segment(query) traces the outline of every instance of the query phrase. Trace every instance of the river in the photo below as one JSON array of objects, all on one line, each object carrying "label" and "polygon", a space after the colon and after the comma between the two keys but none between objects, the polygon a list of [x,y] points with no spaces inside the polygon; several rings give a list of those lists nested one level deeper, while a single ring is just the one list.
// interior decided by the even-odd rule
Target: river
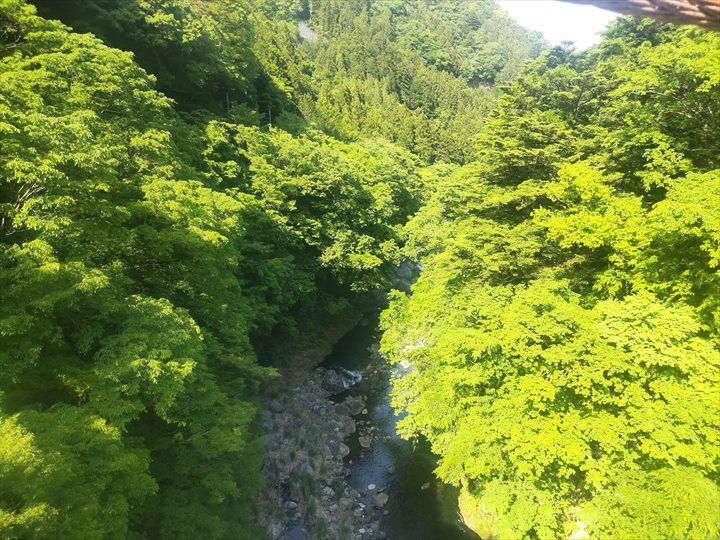
[{"label": "river", "polygon": [[[373,495],[381,490],[389,496],[381,523],[382,529],[390,540],[467,540],[478,538],[462,526],[457,509],[457,490],[437,480],[433,473],[437,461],[425,441],[411,442],[400,438],[395,431],[398,419],[389,403],[393,369],[384,360],[369,351],[377,341],[375,320],[366,320],[341,339],[324,362],[323,367],[342,368],[362,373],[362,380],[356,384],[344,395],[338,396],[339,401],[352,394],[365,397],[367,414],[358,417],[358,431],[347,441],[352,451],[345,461],[352,472],[348,480],[349,485],[364,494],[364,504],[371,505]],[[370,448],[362,448],[358,437],[369,430],[374,432]],[[368,485],[376,485],[376,490],[368,491]]]}]

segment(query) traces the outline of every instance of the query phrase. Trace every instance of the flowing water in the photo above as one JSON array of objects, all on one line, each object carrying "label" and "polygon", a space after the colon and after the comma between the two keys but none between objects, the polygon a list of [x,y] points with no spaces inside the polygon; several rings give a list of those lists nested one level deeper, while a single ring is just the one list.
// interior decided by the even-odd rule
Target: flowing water
[{"label": "flowing water", "polygon": [[[349,370],[362,374],[362,379],[345,394],[362,396],[366,399],[367,414],[357,417],[358,431],[348,443],[352,451],[346,459],[352,474],[348,479],[349,484],[365,495],[365,505],[371,505],[374,492],[367,491],[368,485],[373,484],[389,496],[381,523],[382,529],[390,540],[467,540],[478,538],[461,525],[457,510],[457,490],[438,481],[433,474],[436,462],[426,442],[413,443],[400,438],[395,431],[398,418],[390,405],[391,376],[394,369],[369,351],[377,340],[375,334],[376,320],[358,326],[338,342],[322,366]],[[370,448],[361,447],[357,438],[372,427],[374,434]]]}]

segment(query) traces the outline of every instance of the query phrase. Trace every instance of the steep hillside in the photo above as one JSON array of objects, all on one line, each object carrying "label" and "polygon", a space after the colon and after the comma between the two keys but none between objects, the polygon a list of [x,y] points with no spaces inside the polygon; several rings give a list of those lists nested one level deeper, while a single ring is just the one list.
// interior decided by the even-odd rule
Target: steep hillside
[{"label": "steep hillside", "polygon": [[[33,8],[20,0],[0,1],[0,130],[0,210],[0,371],[0,536],[10,538],[91,538],[147,536],[173,538],[258,538],[249,513],[259,476],[262,445],[255,419],[258,388],[275,373],[268,365],[287,365],[289,352],[321,338],[327,327],[350,319],[375,289],[387,287],[401,257],[401,225],[417,207],[418,160],[406,150],[379,142],[343,143],[303,124],[299,134],[258,127],[262,117],[247,104],[231,104],[223,116],[189,108],[207,92],[224,87],[217,81],[261,96],[255,72],[229,71],[222,57],[206,51],[207,79],[186,84],[190,97],[180,105],[184,118],[129,53],[106,46],[99,39],[36,16]],[[167,26],[168,38],[192,44],[178,32],[198,32],[191,17],[176,27],[158,11],[150,22]],[[177,61],[159,75],[162,86],[188,75],[191,64]],[[163,33],[149,47],[168,47]],[[211,28],[214,20],[198,19]]]},{"label": "steep hillside", "polygon": [[[176,100],[182,111],[191,112],[202,108],[222,115],[233,105],[242,104],[264,116],[264,121],[283,124],[282,111],[296,114],[345,140],[376,136],[401,145],[428,161],[466,161],[472,156],[472,138],[495,99],[490,85],[509,80],[526,60],[540,53],[542,40],[521,28],[490,1],[412,2],[314,0],[289,2],[233,0],[155,2],[132,0],[34,0],[43,16],[59,19],[81,32],[92,32],[113,47],[134,52],[137,63],[157,77],[159,89]],[[297,21],[306,17],[320,38],[299,46]]]},{"label": "steep hillside", "polygon": [[425,270],[409,296],[397,292],[383,319],[383,351],[395,362],[412,365],[411,372],[395,381],[394,404],[407,414],[401,425],[406,437],[426,436],[441,457],[438,473],[443,480],[464,487],[460,505],[467,521],[483,538],[718,538],[718,509],[720,322],[720,149],[716,132],[720,121],[720,35],[693,28],[681,28],[620,19],[599,47],[580,54],[556,47],[529,66],[505,92],[477,140],[478,160],[461,169],[438,169],[431,199],[409,224],[408,255],[420,258]]},{"label": "steep hillside", "polygon": [[140,534],[164,537],[257,538],[248,507],[258,483],[261,451],[255,404],[260,386],[296,351],[324,336],[328,325],[341,325],[389,283],[402,260],[403,224],[420,205],[422,159],[463,160],[468,155],[470,130],[445,123],[461,122],[461,104],[475,123],[489,106],[489,91],[473,88],[466,79],[442,70],[399,42],[394,17],[382,4],[348,12],[348,4],[319,4],[323,18],[350,17],[342,33],[311,20],[321,34],[314,44],[300,41],[296,19],[310,8],[294,2],[212,0],[4,0],[0,1],[0,117],[1,299],[0,396],[3,471],[0,477],[0,535],[8,537],[119,537]]},{"label": "steep hillside", "polygon": [[[469,525],[488,538],[717,538],[720,358],[720,147],[720,74],[718,33],[626,19],[617,20],[600,46],[583,53],[552,47],[517,25],[488,0],[0,0],[0,538],[263,538],[253,506],[260,484],[263,453],[268,428],[259,412],[262,391],[300,362],[297,353],[328,350],[326,340],[382,300],[403,267],[406,291],[416,262],[425,270],[410,294],[395,292],[382,319],[384,354],[404,370],[392,385],[403,437],[426,438],[439,458],[438,477],[462,488],[461,507]],[[356,431],[351,412],[306,389],[273,406],[278,431],[302,431],[285,407],[312,403],[303,416],[336,443],[333,468],[343,481],[347,447],[336,437]],[[323,465],[323,454],[282,448],[283,465]],[[356,538],[374,534],[355,526],[363,510],[348,506],[349,520],[332,529],[318,520],[313,535],[354,525]],[[308,474],[295,492],[341,493]],[[373,483],[375,514],[382,515],[389,496]],[[363,420],[363,449],[379,432]],[[367,416],[362,398],[353,415]],[[333,510],[313,513],[332,521]]]}]

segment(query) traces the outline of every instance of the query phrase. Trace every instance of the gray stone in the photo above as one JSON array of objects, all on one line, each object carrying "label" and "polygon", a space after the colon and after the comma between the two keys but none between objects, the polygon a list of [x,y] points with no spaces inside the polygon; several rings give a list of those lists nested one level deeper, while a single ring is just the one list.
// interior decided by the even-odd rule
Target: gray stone
[{"label": "gray stone", "polygon": [[341,416],[349,416],[351,415],[351,411],[349,407],[346,403],[340,403],[335,406],[336,413]]},{"label": "gray stone", "polygon": [[369,448],[371,445],[371,441],[370,437],[362,436],[358,438],[358,441],[361,447],[365,448]]},{"label": "gray stone", "polygon": [[282,523],[281,523],[276,522],[271,524],[270,528],[270,532],[271,538],[275,539],[279,539],[283,534],[285,532],[285,528]]},{"label": "gray stone", "polygon": [[284,440],[282,434],[278,433],[274,434],[270,434],[266,436],[266,446],[268,450],[275,450],[279,448],[283,444]]},{"label": "gray stone", "polygon": [[351,416],[355,416],[359,415],[365,407],[365,401],[362,397],[356,396],[350,396],[345,400],[344,404],[347,408]]},{"label": "gray stone", "polygon": [[372,501],[373,499],[373,504],[378,508],[383,508],[387,503],[389,499],[389,496],[385,493],[379,493],[375,495],[374,495]]},{"label": "gray stone", "polygon": [[345,418],[342,423],[342,431],[346,434],[351,434],[356,432],[356,425],[355,421],[351,418]]},{"label": "gray stone", "polygon": [[339,454],[341,458],[343,458],[347,457],[350,453],[350,448],[345,444],[340,442],[339,447]]},{"label": "gray stone", "polygon": [[271,430],[274,426],[274,420],[271,413],[268,411],[263,411],[262,414],[262,423],[263,427],[267,430]]},{"label": "gray stone", "polygon": [[270,410],[275,413],[281,413],[285,411],[285,407],[282,402],[281,402],[277,399],[272,399],[269,405]]},{"label": "gray stone", "polygon": [[397,277],[401,279],[408,280],[412,280],[416,270],[414,262],[406,261],[401,264],[397,270]]},{"label": "gray stone", "polygon": [[321,387],[332,395],[337,395],[347,390],[345,381],[342,375],[332,369],[329,369],[324,371],[322,378]]}]

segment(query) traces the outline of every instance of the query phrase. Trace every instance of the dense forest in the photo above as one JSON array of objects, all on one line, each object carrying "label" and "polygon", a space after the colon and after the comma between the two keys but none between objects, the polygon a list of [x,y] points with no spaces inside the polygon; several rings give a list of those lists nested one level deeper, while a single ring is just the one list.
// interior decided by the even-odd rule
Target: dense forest
[{"label": "dense forest", "polygon": [[407,255],[423,260],[424,270],[410,297],[396,293],[383,321],[385,353],[395,361],[410,361],[415,371],[396,382],[395,405],[409,414],[402,424],[406,436],[425,435],[441,458],[438,473],[444,480],[463,486],[462,512],[483,538],[555,538],[582,531],[591,538],[717,538],[720,533],[718,475],[720,441],[719,354],[720,298],[720,61],[720,35],[692,28],[676,29],[653,23],[621,20],[609,30],[600,46],[580,55],[557,47],[530,64],[504,93],[477,137],[477,160],[463,168],[442,168],[426,186],[427,202],[408,224]]},{"label": "dense forest", "polygon": [[415,262],[424,269],[411,294],[394,291],[381,320],[385,356],[413,368],[394,381],[394,407],[404,414],[402,436],[426,438],[439,458],[437,475],[462,489],[460,504],[466,523],[484,538],[562,538],[580,531],[594,538],[717,538],[720,534],[720,140],[720,33],[628,18],[614,22],[600,45],[585,52],[550,46],[486,0],[0,0],[0,538],[264,538],[252,502],[262,482],[263,426],[259,420],[260,396],[301,351],[378,302],[394,286],[399,265]]}]

